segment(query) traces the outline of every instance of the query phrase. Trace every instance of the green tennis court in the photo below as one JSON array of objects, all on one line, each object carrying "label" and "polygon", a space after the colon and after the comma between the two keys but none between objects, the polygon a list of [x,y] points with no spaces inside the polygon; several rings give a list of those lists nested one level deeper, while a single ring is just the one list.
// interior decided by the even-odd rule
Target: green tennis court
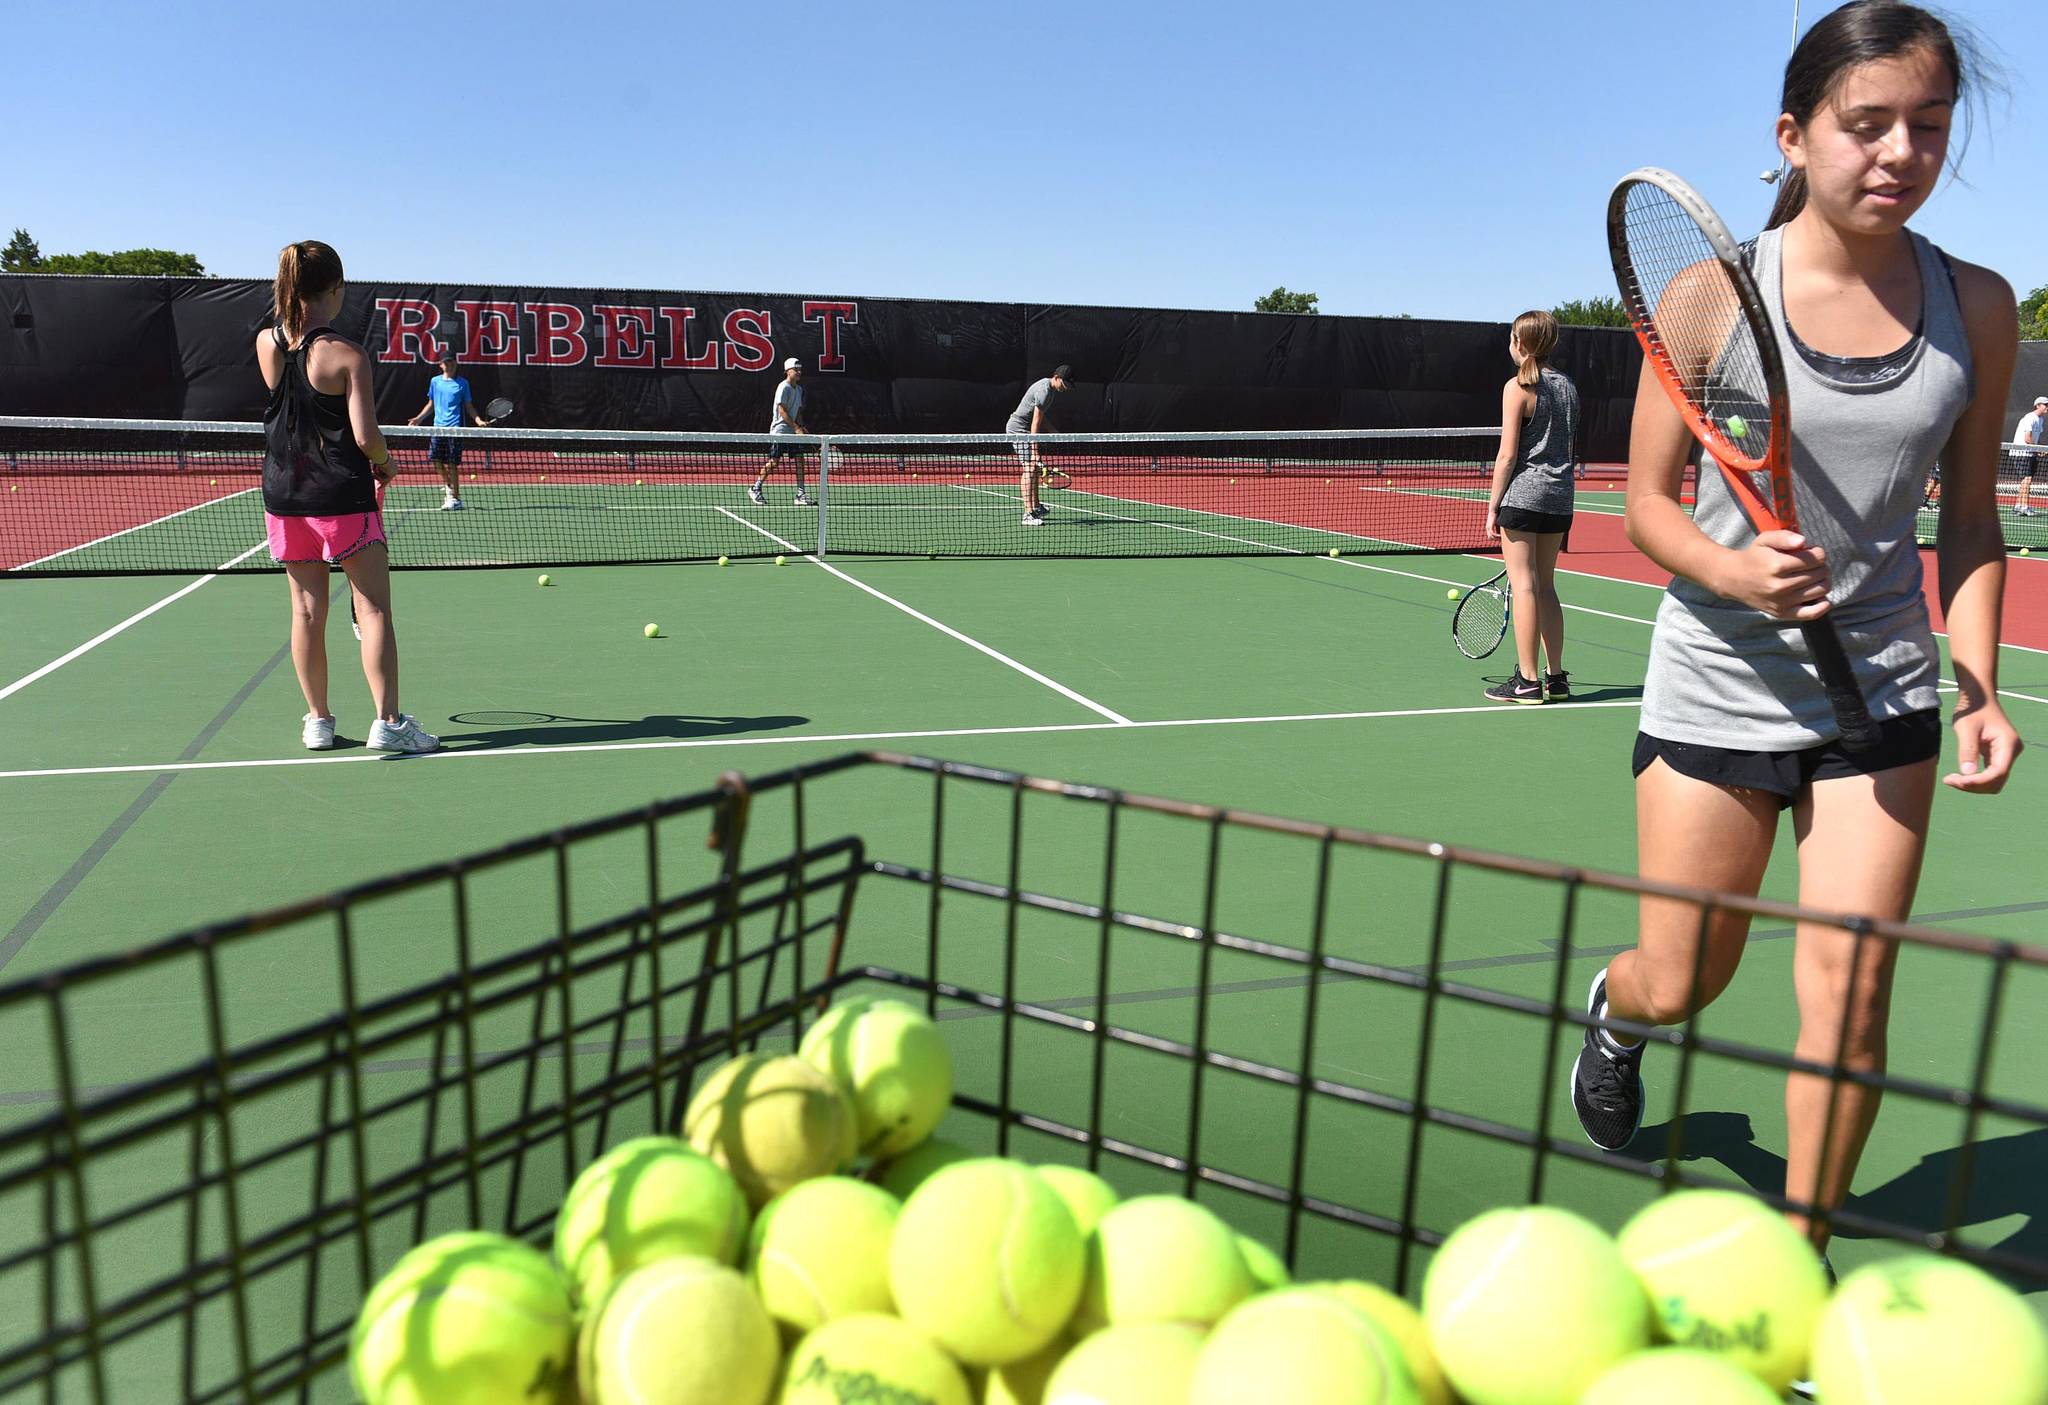
[{"label": "green tennis court", "polygon": [[[1497,570],[1491,558],[1267,555],[1209,559],[867,560],[558,569],[405,573],[396,583],[404,706],[444,739],[443,754],[397,760],[360,749],[369,709],[340,608],[329,629],[341,750],[300,751],[283,585],[272,576],[8,580],[0,663],[0,772],[16,837],[1,853],[0,980],[10,985],[187,928],[708,787],[725,771],[763,773],[868,747],[915,753],[1627,872],[1634,866],[1629,756],[1657,592],[1620,565],[1610,494],[1588,490],[1579,507],[1589,530],[1565,582],[1575,702],[1502,709],[1478,697],[1508,658],[1472,664],[1450,647],[1448,594]],[[1166,1040],[1191,1040],[1199,1011],[1210,1047],[1253,1061],[1300,1058],[1302,981],[1241,953],[1218,953],[1206,984],[1186,944],[1121,940],[1107,969],[1115,1022]],[[2029,850],[2048,814],[2041,787],[2025,780],[1991,801],[1940,793],[1918,921],[1993,939],[2030,940],[2046,907]],[[1431,1099],[1466,1116],[1528,1126],[1543,1100],[1571,1128],[1562,1064],[1546,1075],[1545,1022],[1452,1007],[1435,1026]],[[1440,958],[1458,980],[1532,1000],[1550,999],[1559,924],[1555,891],[1495,874],[1462,889]],[[82,1087],[118,1090],[204,1048],[204,1003],[181,983],[138,980],[75,1003],[68,1036]],[[1692,1172],[1774,1189],[1782,1171],[1782,1077],[1703,1057],[1693,1071],[1686,1147]],[[1893,1026],[1893,1071],[1968,1087],[1986,995],[1979,966],[1956,955],[1909,954]],[[1430,959],[1430,874],[1376,856],[1335,873],[1326,948],[1345,959],[1419,971]],[[1894,1098],[1861,1165],[1860,1200],[1905,1223],[1938,1224],[1964,1121],[1958,1109]],[[1362,983],[1330,997],[1312,1059],[1321,1075],[1396,1095],[1412,1090],[1421,1044],[1417,999]],[[1221,856],[1213,925],[1305,949],[1314,869],[1303,847],[1234,836]],[[1381,1109],[1317,1111],[1302,1183],[1311,1196],[1398,1207],[1407,1124]],[[2041,1128],[1986,1118],[1964,1230],[1972,1243],[2037,1254]],[[230,1040],[258,1038],[333,1009],[330,958],[274,942],[225,971]],[[1120,907],[1170,923],[1204,922],[1205,830],[1134,820],[1122,840]],[[1219,1076],[1205,1090],[1201,1159],[1258,1180],[1288,1179],[1292,1095]],[[1439,1227],[1528,1192],[1527,1152],[1431,1127],[1416,1213]],[[834,780],[819,811],[876,857],[923,862],[934,830],[902,776],[861,771]],[[1737,984],[1701,1021],[1713,1037],[1786,1048],[1794,1023],[1788,933],[1761,923]],[[1036,892],[1093,896],[1103,882],[1100,822],[1065,802],[1032,797],[1015,876]],[[1187,1139],[1185,1068],[1121,1049],[1106,1067],[1104,1123],[1133,1144],[1178,1147]],[[1018,926],[1016,996],[1053,1008],[1094,1004],[1096,949],[1076,924],[1034,910]],[[430,979],[449,959],[445,907],[399,902],[352,938],[382,990]],[[847,962],[921,972],[928,957],[924,890],[869,886],[850,924]],[[476,896],[475,960],[529,944],[555,921],[542,872],[514,873]],[[1085,1113],[1087,1045],[1023,1032],[1017,1100],[1044,1118]],[[999,988],[1006,910],[949,898],[945,978]],[[56,1095],[48,1031],[22,1019],[5,1026],[7,1117],[46,1114]],[[1341,1224],[1304,1233],[1300,1272],[1394,1277],[1391,1240]],[[1654,1188],[1593,1166],[1553,1161],[1546,1196],[1612,1224]],[[948,812],[948,864],[1004,879],[1001,796]],[[1634,934],[1632,903],[1590,894],[1576,917],[1571,993]],[[956,1008],[948,1025],[967,1095],[997,1100],[1005,1023]],[[603,911],[636,900],[636,853],[627,845],[586,855],[575,899]],[[2023,731],[2048,710],[2048,653],[2010,646],[2003,681]],[[2024,1101],[2045,1070],[2027,1040],[2003,1041],[1987,1088]],[[2000,1025],[2025,1031],[2048,1007],[2039,972],[2015,968]],[[1653,1057],[1644,1157],[1659,1158],[1675,1063]],[[1202,1192],[1248,1231],[1275,1234],[1273,1207],[1221,1187]],[[108,1167],[110,1184],[175,1173],[157,1153]],[[1169,1173],[1135,1162],[1112,1173],[1132,1190],[1171,1185]],[[1794,897],[1788,836],[1766,881],[1765,896]],[[942,1132],[990,1146],[988,1120],[960,1110]],[[562,1188],[540,1176],[508,1214],[532,1214]],[[283,1175],[256,1192],[286,1209],[305,1187]],[[1011,1149],[1051,1158],[1061,1145],[1025,1127]],[[418,1067],[380,1064],[371,1085],[402,1088]],[[1845,1270],[1880,1247],[1845,1237],[1834,1254]],[[20,1266],[0,1286],[25,1311],[33,1281]],[[140,1349],[110,1358],[116,1373],[160,1368]]]}]

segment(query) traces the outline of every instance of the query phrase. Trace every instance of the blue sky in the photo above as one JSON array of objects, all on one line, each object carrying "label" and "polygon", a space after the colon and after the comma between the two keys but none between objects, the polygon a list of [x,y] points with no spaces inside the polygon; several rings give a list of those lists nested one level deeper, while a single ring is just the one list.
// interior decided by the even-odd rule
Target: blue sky
[{"label": "blue sky", "polygon": [[[1241,308],[1276,283],[1320,293],[1325,312],[1503,320],[1525,307],[1611,291],[1600,221],[1606,189],[1627,168],[1654,162],[1686,174],[1741,231],[1760,225],[1792,0],[1602,0],[1565,4],[1102,0],[1090,5],[929,3],[357,5],[26,3],[10,7],[8,92],[0,102],[0,230],[24,225],[48,252],[154,245],[193,251],[214,274],[267,277],[286,239],[321,236],[341,248],[353,278]],[[1980,0],[1961,11],[2006,65],[2007,96],[1993,99],[1957,183],[1937,194],[1918,226],[1958,255],[1999,269],[2022,291],[2048,282],[2048,76],[2035,78],[2040,0]],[[1703,64],[1691,28],[1711,16],[1720,32]],[[1830,0],[1804,0],[1809,26]]]}]

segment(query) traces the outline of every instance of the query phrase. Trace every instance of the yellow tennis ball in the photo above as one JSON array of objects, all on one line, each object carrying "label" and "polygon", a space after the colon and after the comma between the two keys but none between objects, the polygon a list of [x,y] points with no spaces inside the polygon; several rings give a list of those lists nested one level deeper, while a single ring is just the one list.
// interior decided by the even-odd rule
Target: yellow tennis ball
[{"label": "yellow tennis ball", "polygon": [[660,633],[660,629],[657,623],[649,622],[643,626],[643,634],[645,638],[652,639],[658,637]]},{"label": "yellow tennis ball", "polygon": [[1327,554],[1330,559],[1338,559],[1340,555],[1339,549],[1333,547],[1328,550]]},{"label": "yellow tennis ball", "polygon": [[901,1317],[931,1335],[954,1356],[971,1365],[993,1366],[1020,1360],[1047,1346],[1066,1326],[1080,1298],[1085,1274],[1083,1239],[1064,1203],[1037,1173],[1017,1162],[983,1158],[959,1162],[936,1172],[906,1200],[889,1252],[890,1285]]},{"label": "yellow tennis ball", "polygon": [[1364,1315],[1330,1295],[1306,1289],[1289,1289],[1248,1299],[1217,1324],[1198,1356],[1186,1400],[1189,1405],[1253,1405],[1284,1401],[1297,1405],[1417,1405],[1418,1396],[1397,1347]]},{"label": "yellow tennis ball", "polygon": [[736,1270],[702,1257],[669,1258],[644,1266],[621,1280],[583,1328],[579,1354],[579,1374],[585,1405],[765,1405],[775,1383],[780,1355],[775,1326]]},{"label": "yellow tennis ball", "polygon": [[1725,1190],[1697,1189],[1677,1192],[1652,1203],[1630,1220],[1617,1238],[1621,1254],[1649,1294],[1654,1316],[1653,1328],[1663,1340],[1720,1355],[1782,1394],[1805,1365],[1807,1346],[1828,1295],[1828,1283],[1819,1256],[1783,1216],[1749,1195]]},{"label": "yellow tennis ball", "polygon": [[1042,1165],[1035,1168],[1067,1206],[1084,1237],[1092,1233],[1104,1214],[1118,1203],[1120,1198],[1116,1191],[1101,1177],[1085,1170],[1063,1165]]},{"label": "yellow tennis ball", "polygon": [[556,1405],[570,1385],[574,1358],[575,1318],[568,1287],[545,1256],[530,1246],[490,1232],[462,1232],[435,1238],[404,1255],[367,1295],[354,1329],[349,1360],[356,1393],[366,1405],[501,1405],[504,1401]]},{"label": "yellow tennis ball", "polygon": [[1716,1355],[1687,1349],[1662,1348],[1632,1356],[1607,1372],[1581,1397],[1577,1405],[1642,1405],[1646,1402],[1681,1402],[1685,1405],[1781,1405],[1783,1397],[1769,1389],[1754,1376]]},{"label": "yellow tennis ball", "polygon": [[543,588],[551,586],[551,577],[545,573],[538,576],[538,585]]},{"label": "yellow tennis ball", "polygon": [[1240,1234],[1236,1238],[1237,1246],[1244,1260],[1254,1294],[1268,1291],[1291,1285],[1291,1274],[1285,1262],[1275,1251],[1251,1237]]},{"label": "yellow tennis ball", "polygon": [[1377,1285],[1359,1280],[1342,1280],[1305,1285],[1339,1298],[1371,1320],[1398,1348],[1414,1382],[1421,1405],[1457,1405],[1455,1397],[1434,1352],[1420,1312],[1406,1300]]},{"label": "yellow tennis ball", "polygon": [[1953,1260],[1915,1255],[1867,1266],[1845,1277],[1821,1318],[1812,1343],[1812,1371],[1819,1397],[1830,1405],[1902,1405],[1906,1402],[1966,1402],[1970,1405],[2037,1405],[2048,1400],[2048,1334],[2025,1300],[1978,1268]]},{"label": "yellow tennis ball", "polygon": [[618,1280],[642,1265],[669,1256],[702,1256],[730,1265],[738,1263],[747,1241],[749,1213],[744,1197],[731,1174],[676,1137],[650,1136],[625,1142],[591,1164],[577,1178],[557,1213],[553,1249],[583,1306],[596,1307]]},{"label": "yellow tennis ball", "polygon": [[933,1137],[879,1167],[878,1184],[900,1200],[906,1200],[915,1190],[940,1169],[957,1162],[980,1158],[986,1154],[945,1138]]},{"label": "yellow tennis ball", "polygon": [[777,566],[781,566],[785,564],[785,557],[778,554],[775,558],[774,564]]},{"label": "yellow tennis ball", "polygon": [[722,555],[717,558],[717,564],[722,567],[730,565],[728,556]]},{"label": "yellow tennis ball", "polygon": [[1748,427],[1745,419],[1739,415],[1730,415],[1726,421],[1726,430],[1730,437],[1738,440],[1747,435]]},{"label": "yellow tennis ball", "polygon": [[754,1055],[736,1057],[715,1071],[700,1088],[686,1111],[685,1134],[690,1144],[733,1173],[747,1199],[757,1207],[802,1181],[841,1170],[854,1159],[856,1123],[853,1110],[830,1079],[797,1057]]},{"label": "yellow tennis ball", "polygon": [[2022,556],[2030,556],[2031,552],[2031,548],[2023,545],[2019,550],[2019,554]]},{"label": "yellow tennis ball", "polygon": [[850,1405],[851,1401],[878,1405],[973,1405],[973,1397],[961,1368],[931,1339],[909,1324],[886,1315],[864,1314],[842,1318],[812,1331],[799,1342],[790,1357],[778,1405]]},{"label": "yellow tennis ball", "polygon": [[748,1247],[749,1277],[755,1291],[785,1334],[792,1339],[828,1322],[861,1313],[891,1314],[894,1308],[888,1281],[887,1251],[901,1205],[893,1195],[865,1182],[830,1175],[803,1182],[769,1202],[755,1224]]},{"label": "yellow tennis ball", "polygon": [[1202,1330],[1181,1323],[1142,1323],[1111,1327],[1087,1337],[1067,1353],[1050,1376],[1042,1397],[1042,1405],[1154,1405],[1185,1400],[1204,1341]]},{"label": "yellow tennis ball", "polygon": [[1464,1224],[1446,1240],[1431,1263],[1423,1290],[1423,1312],[1437,1356],[1454,1388],[1471,1405],[1574,1405],[1587,1387],[1614,1364],[1649,1345],[1649,1301],[1612,1240],[1595,1226],[1569,1211],[1539,1206],[1491,1211]]},{"label": "yellow tennis ball", "polygon": [[1251,1278],[1234,1232],[1209,1209],[1176,1195],[1149,1195],[1126,1201],[1106,1212],[1087,1241],[1088,1275],[1076,1322],[1083,1334],[1108,1325],[1141,1322],[1184,1322],[1207,1328],[1251,1293]]},{"label": "yellow tennis ball", "polygon": [[1447,589],[1446,594],[1447,600],[1456,601],[1461,598],[1461,591],[1454,587]]},{"label": "yellow tennis ball", "polygon": [[209,483],[210,486],[217,484],[217,480],[210,478]]},{"label": "yellow tennis ball", "polygon": [[921,1011],[898,1000],[854,1000],[832,1006],[804,1036],[798,1055],[833,1079],[854,1106],[858,1120],[858,1144],[861,1155],[894,1157],[929,1138],[950,1107],[954,1084],[951,1056],[937,1026]]}]

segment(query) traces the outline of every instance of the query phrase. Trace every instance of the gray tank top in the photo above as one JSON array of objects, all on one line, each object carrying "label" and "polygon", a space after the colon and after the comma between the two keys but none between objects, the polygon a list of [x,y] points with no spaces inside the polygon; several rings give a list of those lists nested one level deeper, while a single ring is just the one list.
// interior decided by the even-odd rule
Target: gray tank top
[{"label": "gray tank top", "polygon": [[[1837,378],[1794,351],[1782,299],[1781,231],[1773,229],[1756,240],[1753,270],[1781,348],[1788,381],[1793,470],[1802,532],[1824,548],[1832,571],[1831,613],[1875,719],[1937,708],[1937,655],[1924,597],[1915,525],[1927,475],[1974,391],[1971,353],[1956,294],[1937,247],[1912,233],[1922,287],[1921,331],[1905,351],[1900,373],[1877,382]],[[1834,740],[1839,733],[1799,630],[1679,577],[1673,581],[1658,610],[1642,715],[1642,730],[1664,740],[1751,750],[1798,750]],[[1740,548],[1756,535],[1710,459],[1699,472],[1695,522],[1709,539]]]},{"label": "gray tank top", "polygon": [[1570,379],[1555,370],[1544,368],[1533,391],[1535,404],[1519,435],[1516,466],[1500,505],[1547,513],[1569,514],[1575,506],[1574,477],[1577,464],[1575,450],[1579,411],[1578,393]]}]

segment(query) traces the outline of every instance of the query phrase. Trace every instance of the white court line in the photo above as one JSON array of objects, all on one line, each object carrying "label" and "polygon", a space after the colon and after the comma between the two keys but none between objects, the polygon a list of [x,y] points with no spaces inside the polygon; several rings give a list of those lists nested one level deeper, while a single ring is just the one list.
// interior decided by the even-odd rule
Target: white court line
[{"label": "white court line", "polygon": [[1006,736],[1458,716],[1526,717],[1641,706],[1636,699],[1575,702],[1535,708],[1511,708],[1493,704],[1460,707],[1132,721],[747,737],[715,737],[632,742],[500,747],[450,750],[405,757],[366,752],[226,761],[154,763],[0,771],[0,781],[114,774],[158,773],[392,762],[411,764],[464,760],[733,747],[841,744],[979,736]]},{"label": "white court line", "polygon": [[1022,674],[1118,725],[1132,725],[1130,719],[1064,685],[1021,662],[963,633],[829,564],[813,554],[805,552],[785,539],[724,508],[718,509],[733,520],[782,546],[791,554],[796,555],[902,612]]},{"label": "white court line", "polygon": [[259,544],[215,568],[215,572],[203,575],[172,594],[154,603],[56,659],[0,689],[0,701],[34,683],[180,599],[218,578],[218,572],[227,570],[258,551],[266,549],[267,544]]}]

